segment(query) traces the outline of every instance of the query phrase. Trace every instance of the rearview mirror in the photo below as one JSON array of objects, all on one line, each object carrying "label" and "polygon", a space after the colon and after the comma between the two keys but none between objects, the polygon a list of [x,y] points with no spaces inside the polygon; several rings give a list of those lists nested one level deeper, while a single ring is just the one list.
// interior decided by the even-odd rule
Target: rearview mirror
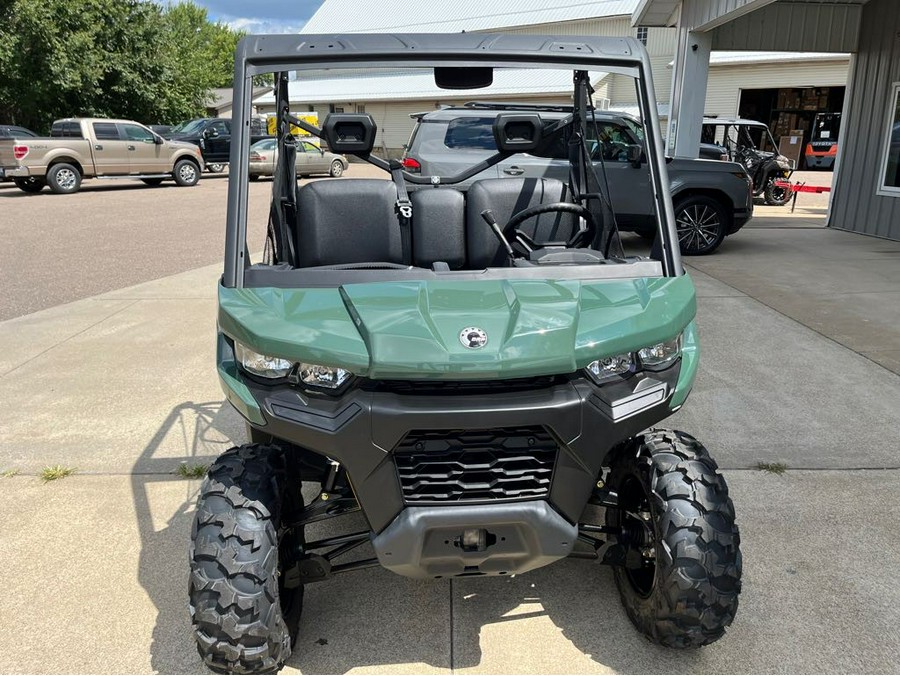
[{"label": "rearview mirror", "polygon": [[442,89],[458,90],[463,89],[476,89],[488,87],[493,83],[493,68],[489,67],[434,67],[434,78],[436,86]]}]

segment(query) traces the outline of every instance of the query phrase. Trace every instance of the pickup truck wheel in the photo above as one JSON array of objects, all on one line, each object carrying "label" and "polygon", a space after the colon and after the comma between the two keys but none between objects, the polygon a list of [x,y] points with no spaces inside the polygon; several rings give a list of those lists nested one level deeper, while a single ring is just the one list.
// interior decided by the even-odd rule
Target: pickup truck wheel
[{"label": "pickup truck wheel", "polygon": [[141,180],[147,185],[152,186],[158,186],[162,183],[163,179],[161,178],[146,178]]},{"label": "pickup truck wheel", "polygon": [[14,179],[15,185],[21,190],[27,193],[38,193],[43,189],[46,183],[43,179],[35,177],[29,177],[27,178],[18,178]]},{"label": "pickup truck wheel", "polygon": [[225,164],[221,163],[213,163],[206,165],[207,170],[211,173],[219,173],[224,172]]},{"label": "pickup truck wheel", "polygon": [[331,165],[330,172],[330,176],[335,178],[340,177],[343,173],[344,169],[343,165],[339,160],[335,160]]},{"label": "pickup truck wheel", "polygon": [[676,222],[676,227],[681,253],[685,255],[706,255],[712,253],[720,246],[726,235],[727,223],[727,214],[722,204],[715,199],[700,194],[683,198],[677,201],[674,207]]},{"label": "pickup truck wheel", "polygon": [[200,173],[198,165],[191,161],[186,159],[181,159],[175,165],[173,171],[173,176],[177,185],[182,186],[193,186],[199,181]]},{"label": "pickup truck wheel", "polygon": [[80,172],[75,166],[65,163],[61,163],[52,166],[47,174],[46,179],[51,191],[57,194],[69,194],[77,192],[80,188],[82,177]]}]

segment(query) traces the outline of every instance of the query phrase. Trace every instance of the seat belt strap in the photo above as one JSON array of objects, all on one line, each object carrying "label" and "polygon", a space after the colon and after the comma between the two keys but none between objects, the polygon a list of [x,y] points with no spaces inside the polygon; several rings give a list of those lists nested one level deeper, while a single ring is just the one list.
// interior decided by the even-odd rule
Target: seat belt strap
[{"label": "seat belt strap", "polygon": [[390,166],[391,176],[396,188],[398,196],[395,207],[401,230],[401,244],[404,263],[408,265],[412,265],[411,238],[411,222],[413,213],[412,205],[407,192],[404,178],[402,174],[403,168],[401,163],[396,160],[390,160]]}]

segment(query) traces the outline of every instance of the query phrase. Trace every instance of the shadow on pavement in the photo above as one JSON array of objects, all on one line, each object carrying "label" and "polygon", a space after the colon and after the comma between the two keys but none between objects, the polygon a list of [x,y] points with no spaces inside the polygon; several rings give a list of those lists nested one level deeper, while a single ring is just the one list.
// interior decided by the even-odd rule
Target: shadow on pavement
[{"label": "shadow on pavement", "polygon": [[[287,666],[308,673],[343,673],[356,669],[386,665],[393,673],[471,668],[494,673],[506,671],[552,673],[567,665],[564,671],[655,671],[659,669],[690,673],[697,662],[697,653],[673,654],[653,646],[634,631],[622,610],[610,570],[587,561],[564,561],[515,578],[472,578],[417,582],[379,568],[344,574],[308,588],[299,638]],[[169,513],[154,511],[154,493],[162,482],[185,482],[172,471],[181,462],[207,465],[231,445],[244,442],[243,421],[224,402],[184,403],[173,409],[135,463],[131,478],[133,497],[141,543],[138,579],[158,610],[151,646],[151,668],[160,673],[201,673],[205,671],[194,646],[187,603],[187,554],[198,481],[192,481],[188,499]],[[365,529],[363,518],[354,513],[313,527],[306,536],[313,538]],[[173,435],[180,440],[183,455],[174,458]],[[358,557],[373,556],[367,546]],[[529,625],[530,617],[544,624]],[[555,638],[559,630],[567,641]]]}]

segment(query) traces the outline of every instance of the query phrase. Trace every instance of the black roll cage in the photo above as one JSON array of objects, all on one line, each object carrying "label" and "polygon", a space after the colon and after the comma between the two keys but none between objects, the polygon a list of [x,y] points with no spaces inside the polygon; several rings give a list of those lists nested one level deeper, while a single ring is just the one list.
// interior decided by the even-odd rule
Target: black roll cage
[{"label": "black roll cage", "polygon": [[[586,145],[589,92],[588,69],[624,72],[636,79],[641,116],[650,132],[644,136],[655,197],[659,239],[658,251],[664,276],[683,275],[662,145],[660,127],[655,108],[651,67],[646,53],[634,38],[522,36],[466,33],[461,34],[359,35],[283,35],[245,36],[238,45],[235,62],[233,126],[238,136],[231,146],[231,167],[245,167],[249,161],[250,121],[249,114],[253,75],[276,72],[275,86],[279,164],[275,172],[268,238],[282,258],[294,258],[290,223],[296,222],[296,198],[295,141],[289,131],[290,123],[321,138],[322,130],[289,114],[287,71],[326,67],[397,66],[432,68],[436,65],[466,67],[490,65],[500,67],[564,68],[574,70],[574,104],[571,115],[551,126],[552,130],[571,123],[575,132],[570,143],[571,181],[577,198],[603,202],[596,174],[590,187],[587,167],[591,165]],[[225,260],[223,286],[242,288],[249,258],[246,239],[249,184],[246,172],[238,171],[229,175]],[[446,185],[462,182],[514,153],[500,152],[453,177],[442,177],[439,184]],[[403,172],[403,179],[414,184],[432,184],[434,179]],[[369,155],[365,159],[390,173],[391,162]]]}]

